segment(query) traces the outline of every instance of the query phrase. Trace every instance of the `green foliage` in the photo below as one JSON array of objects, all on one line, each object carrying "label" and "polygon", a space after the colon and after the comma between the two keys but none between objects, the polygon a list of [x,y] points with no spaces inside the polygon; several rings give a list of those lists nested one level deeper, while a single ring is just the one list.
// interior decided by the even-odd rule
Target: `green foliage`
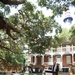
[{"label": "green foliage", "polygon": [[73,25],[70,30],[69,32],[71,33],[70,39],[73,45],[75,45],[75,26]]},{"label": "green foliage", "polygon": [[0,15],[8,15],[10,12],[10,6],[8,5],[6,5],[0,2],[0,6],[1,10],[0,11]]},{"label": "green foliage", "polygon": [[57,36],[59,38],[58,42],[60,46],[62,44],[69,40],[71,34],[70,34],[68,29],[66,28],[62,28],[62,32]]},{"label": "green foliage", "polygon": [[72,0],[71,4],[75,6],[75,0]]},{"label": "green foliage", "polygon": [[55,1],[51,0],[44,0],[46,1],[41,0],[37,0],[39,6],[46,7],[48,9],[49,9],[53,10],[53,14],[56,15],[60,15],[64,12],[62,11],[67,11],[69,8],[69,6],[75,5],[75,1],[73,0],[70,1],[66,0],[53,0]]},{"label": "green foliage", "polygon": [[14,25],[15,23],[15,26],[18,24],[19,20],[18,16],[17,18],[18,14],[14,14],[13,16],[10,16],[9,22],[13,23]]},{"label": "green foliage", "polygon": [[75,25],[73,25],[70,30],[71,34],[71,37],[75,35]]},{"label": "green foliage", "polygon": [[8,65],[18,65],[23,64],[23,62],[25,58],[26,57],[22,54],[17,55],[19,54],[15,54],[8,52],[6,52],[5,55],[5,60],[6,60],[5,64]]},{"label": "green foliage", "polygon": [[4,8],[5,7],[5,3],[4,5],[1,1],[0,4],[0,9]]},{"label": "green foliage", "polygon": [[4,11],[5,15],[8,15],[10,11],[10,5],[9,7],[8,5],[4,7]]},{"label": "green foliage", "polygon": [[3,16],[3,13],[0,9],[0,16]]},{"label": "green foliage", "polygon": [[23,10],[28,11],[33,11],[33,5],[29,2],[25,2],[25,4],[23,6]]},{"label": "green foliage", "polygon": [[[1,14],[9,25],[13,25],[14,28],[13,29],[13,30],[17,31],[14,29],[15,28],[19,29],[21,34],[17,34],[11,30],[10,29],[11,34],[15,37],[14,35],[16,35],[17,39],[18,40],[12,40],[12,39],[10,40],[9,36],[4,32],[6,31],[1,30],[0,33],[1,31],[0,36],[1,34],[0,39],[0,45],[2,45],[1,50],[0,56],[4,58],[6,62],[3,63],[11,65],[12,64],[16,65],[19,64],[23,64],[23,62],[25,58],[25,56],[20,53],[23,53],[23,50],[27,49],[25,48],[25,44],[29,45],[28,46],[28,50],[32,52],[33,53],[39,53],[41,54],[46,52],[44,51],[50,49],[50,47],[56,47],[62,43],[67,39],[69,39],[70,35],[68,31],[63,29],[63,31],[61,28],[58,23],[55,22],[54,17],[57,15],[62,14],[62,12],[67,10],[68,8],[67,2],[65,2],[65,0],[63,2],[59,0],[55,0],[57,1],[55,2],[52,0],[38,0],[38,4],[43,7],[43,6],[47,7],[48,10],[50,8],[53,12],[53,16],[45,17],[43,13],[41,12],[43,11],[35,11],[36,9],[34,5],[35,4],[32,4],[26,0],[25,1],[25,2],[22,6],[22,7],[18,12],[18,13],[11,16],[7,18],[6,19],[6,15],[10,13],[10,7],[14,7],[13,6],[6,5],[2,3],[0,3],[0,8],[3,9],[4,9],[4,11],[0,10],[0,16]],[[45,35],[48,33],[52,33],[53,29],[55,29],[55,35],[53,38],[51,34],[49,35]],[[74,37],[75,33],[74,35],[75,30],[72,28],[73,30],[70,31],[73,33],[71,33]],[[4,54],[3,52],[4,50]]]},{"label": "green foliage", "polygon": [[38,4],[38,5],[45,6],[46,6],[46,0],[37,0]]}]

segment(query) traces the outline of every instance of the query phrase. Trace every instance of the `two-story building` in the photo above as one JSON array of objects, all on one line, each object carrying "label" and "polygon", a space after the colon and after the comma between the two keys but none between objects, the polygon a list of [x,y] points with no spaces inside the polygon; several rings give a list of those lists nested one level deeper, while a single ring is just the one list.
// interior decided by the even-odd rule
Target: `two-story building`
[{"label": "two-story building", "polygon": [[70,64],[71,65],[75,65],[75,46],[71,45],[67,45],[65,46],[61,46],[57,48],[51,48],[50,50],[46,50],[46,53],[44,54],[31,54],[31,65],[35,66],[33,65],[42,66],[40,65],[44,66],[48,66],[46,65],[50,66],[53,65],[53,61],[55,61],[59,64],[60,68],[60,70],[63,68],[68,68]]}]

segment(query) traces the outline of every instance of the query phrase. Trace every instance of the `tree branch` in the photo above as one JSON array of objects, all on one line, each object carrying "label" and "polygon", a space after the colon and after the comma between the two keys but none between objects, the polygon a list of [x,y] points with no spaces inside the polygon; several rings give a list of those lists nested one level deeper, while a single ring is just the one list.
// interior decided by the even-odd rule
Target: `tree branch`
[{"label": "tree branch", "polygon": [[17,5],[22,4],[26,1],[25,0],[21,0],[17,1],[18,0],[13,1],[9,0],[0,0],[2,3],[10,5]]},{"label": "tree branch", "polygon": [[3,47],[0,43],[0,48],[11,52],[17,54],[24,54],[20,52],[18,52],[13,50],[13,51],[9,49],[11,48],[8,48],[4,46]]},{"label": "tree branch", "polygon": [[11,30],[14,32],[18,33],[19,34],[20,34],[20,30],[19,30],[12,25],[13,24],[9,24],[2,18],[4,17],[0,16],[0,29],[5,30],[7,35],[8,35],[14,40],[18,39],[12,35]]}]

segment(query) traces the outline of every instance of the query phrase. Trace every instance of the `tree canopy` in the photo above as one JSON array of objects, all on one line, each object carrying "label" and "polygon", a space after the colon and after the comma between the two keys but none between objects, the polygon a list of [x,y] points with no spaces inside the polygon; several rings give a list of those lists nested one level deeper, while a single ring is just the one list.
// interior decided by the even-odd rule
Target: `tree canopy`
[{"label": "tree canopy", "polygon": [[[1,40],[0,38],[1,42],[0,46],[3,50],[4,49],[11,51],[10,49],[10,45],[11,46],[15,46],[15,48],[13,48],[12,52],[16,53],[15,52],[14,50],[16,47],[17,45],[17,49],[16,50],[24,49],[25,42],[28,45],[30,50],[35,53],[37,50],[38,54],[39,52],[42,53],[40,52],[44,53],[46,48],[50,46],[48,45],[51,45],[51,42],[50,42],[52,38],[51,36],[45,36],[47,32],[50,32],[50,34],[55,26],[56,31],[57,31],[61,30],[58,28],[61,28],[57,25],[59,24],[55,22],[55,20],[50,17],[46,17],[48,18],[44,17],[44,16],[42,12],[43,11],[39,11],[35,12],[35,8],[36,9],[34,5],[35,4],[32,4],[29,2],[25,0],[26,1],[21,0],[23,1],[15,0],[17,1],[11,0],[13,1],[9,0],[6,2],[5,0],[1,0],[1,8],[5,10],[3,11],[0,12],[1,16],[0,14],[0,19],[1,25],[0,23],[1,35]],[[7,18],[6,16],[10,13],[10,7],[16,6],[15,7],[15,8],[20,4],[22,4],[22,6],[21,10],[18,10],[18,13],[15,14]],[[8,45],[6,41],[7,41],[9,42]],[[11,43],[12,41],[12,45],[11,45],[10,41]],[[10,39],[12,40],[9,40]]]},{"label": "tree canopy", "polygon": [[[41,53],[39,54],[45,53],[45,51],[51,47],[57,47],[59,42],[58,43],[59,38],[58,40],[57,35],[58,34],[63,30],[61,30],[61,26],[55,21],[54,17],[58,15],[62,14],[62,12],[68,10],[69,6],[74,6],[75,2],[74,0],[72,1],[60,0],[62,1],[58,0],[37,0],[39,6],[46,7],[47,9],[51,9],[53,11],[53,15],[48,17],[45,17],[43,13],[42,12],[42,11],[37,10],[36,12],[36,7],[35,5],[31,3],[26,0],[0,0],[0,9],[1,7],[0,14],[0,36],[1,34],[0,39],[0,51],[4,52],[4,57],[3,55],[2,60],[3,58],[8,59],[6,58],[5,57],[8,52],[9,54],[8,56],[10,56],[10,54],[24,54],[23,53],[24,50],[28,50],[29,54],[30,52],[33,53]],[[22,7],[22,8],[18,10],[18,13],[15,13],[15,14],[8,17],[6,16],[9,15],[11,9],[9,8],[13,7],[17,8],[21,3]],[[52,33],[53,31],[54,29],[55,31],[55,35],[53,38],[51,34],[47,35],[47,33]],[[27,49],[25,46],[26,44],[28,47]],[[12,62],[14,61],[9,61]],[[12,56],[11,58],[13,58]]]}]

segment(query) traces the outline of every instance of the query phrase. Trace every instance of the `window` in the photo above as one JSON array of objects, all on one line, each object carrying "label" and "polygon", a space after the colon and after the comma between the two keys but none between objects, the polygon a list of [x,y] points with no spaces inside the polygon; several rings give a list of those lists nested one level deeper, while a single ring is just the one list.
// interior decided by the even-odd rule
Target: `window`
[{"label": "window", "polygon": [[70,45],[67,45],[66,47],[66,51],[69,52],[70,52]]},{"label": "window", "polygon": [[57,62],[60,62],[61,61],[61,57],[59,56],[57,56],[56,59]]},{"label": "window", "polygon": [[48,57],[48,62],[51,62],[51,57]]},{"label": "window", "polygon": [[69,64],[71,63],[71,59],[70,56],[66,56],[66,63]]}]

